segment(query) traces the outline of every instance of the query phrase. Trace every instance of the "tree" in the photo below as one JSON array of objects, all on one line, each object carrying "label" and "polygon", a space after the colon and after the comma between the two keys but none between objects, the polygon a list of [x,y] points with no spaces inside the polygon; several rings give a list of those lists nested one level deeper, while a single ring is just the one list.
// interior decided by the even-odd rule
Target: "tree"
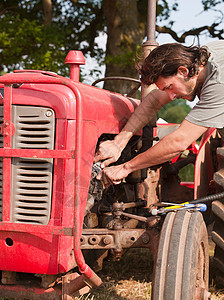
[{"label": "tree", "polygon": [[169,123],[173,123],[180,124],[184,119],[191,109],[186,100],[182,99],[175,99],[162,108],[158,113],[158,118],[162,118],[163,119]]},{"label": "tree", "polygon": [[78,49],[83,51],[84,55],[88,53],[98,58],[102,57],[102,52],[95,44],[94,40],[97,35],[98,26],[102,32],[104,27],[103,14],[102,15],[101,1],[93,0],[86,1],[58,0],[36,0],[32,1],[26,0],[1,0],[0,7],[0,25],[1,29],[0,36],[0,71],[11,71],[14,69],[26,68],[48,70],[54,71],[62,75],[69,75],[68,69],[64,64],[64,60],[69,50],[74,49]]},{"label": "tree", "polygon": [[[140,48],[143,39],[145,35],[146,14],[147,0],[41,0],[1,0],[0,5],[0,71],[11,71],[15,69],[25,68],[51,70],[63,75],[68,75],[68,68],[64,66],[64,60],[69,50],[74,49],[78,49],[83,51],[84,55],[88,54],[98,60],[99,64],[106,63],[106,76],[112,75],[138,77],[134,67],[134,61],[136,49]],[[184,42],[184,38],[189,35],[194,35],[198,36],[203,32],[207,31],[212,36],[223,39],[223,30],[218,27],[221,20],[213,22],[204,28],[195,28],[183,34],[179,37],[172,29],[172,21],[169,20],[170,12],[178,9],[178,1],[174,0],[172,6],[168,0],[158,0],[157,9],[157,16],[158,20],[167,20],[167,26],[161,27],[156,26],[158,32],[169,32],[176,41]],[[96,44],[96,37],[102,32],[106,32],[108,37],[107,41],[106,56],[104,56],[104,52],[101,45]],[[223,0],[202,0],[205,11],[215,7]],[[120,85],[116,86],[107,86],[107,88],[115,89],[119,91]]]},{"label": "tree", "polygon": [[[103,3],[103,9],[104,15],[106,19],[108,40],[107,43],[106,53],[106,57],[105,62],[109,67],[106,68],[106,72],[105,76],[114,76],[115,74],[121,76],[126,76],[134,78],[137,76],[136,71],[133,67],[130,67],[130,61],[134,67],[134,59],[136,51],[138,45],[140,45],[144,37],[145,31],[145,26],[139,26],[138,17],[137,19],[138,13],[137,1],[129,0],[117,1],[105,0]],[[113,81],[111,82],[106,82],[104,87],[109,89],[115,91],[119,88],[119,91],[123,93],[125,92],[126,84],[122,81],[118,87],[118,82]]]}]

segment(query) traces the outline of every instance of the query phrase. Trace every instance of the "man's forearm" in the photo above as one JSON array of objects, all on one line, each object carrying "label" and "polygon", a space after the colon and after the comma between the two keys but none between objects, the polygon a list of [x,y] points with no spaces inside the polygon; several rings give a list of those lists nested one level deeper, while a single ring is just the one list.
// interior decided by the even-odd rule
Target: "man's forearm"
[{"label": "man's forearm", "polygon": [[124,168],[131,172],[163,163],[170,160],[178,155],[188,147],[192,143],[204,133],[207,129],[207,128],[193,124],[185,120],[184,120],[178,129],[166,136],[159,142],[155,145],[143,153],[137,156],[128,162],[124,164]]},{"label": "man's forearm", "polygon": [[159,90],[153,90],[134,111],[127,123],[122,130],[122,131],[131,132],[134,134],[133,135],[141,129],[152,120],[156,117],[157,112],[166,104],[170,101],[166,93]]},{"label": "man's forearm", "polygon": [[143,153],[140,154],[136,156],[136,157],[124,164],[124,168],[131,172],[135,171],[139,169],[142,169],[163,163],[167,161],[168,161],[176,156],[181,152],[181,148],[177,147],[179,146],[173,143],[171,146],[169,139],[168,140],[166,136],[160,142]]},{"label": "man's forearm", "polygon": [[113,183],[114,184],[120,183],[121,179],[127,177],[131,172],[163,163],[170,160],[184,150],[207,130],[207,128],[191,123],[186,120],[184,120],[178,129],[166,136],[159,142],[155,145],[143,153],[138,155],[131,160],[123,164],[106,168],[97,176],[97,179],[102,180],[108,186]]},{"label": "man's forearm", "polygon": [[116,137],[115,135],[114,141],[118,147],[119,148],[123,150],[133,135],[133,132],[131,131],[122,130]]},{"label": "man's forearm", "polygon": [[106,141],[100,144],[99,149],[95,157],[95,162],[100,161],[104,161],[101,166],[103,168],[116,161],[120,156],[123,150],[133,135],[141,129],[147,124],[155,117],[157,112],[166,104],[170,101],[169,97],[168,97],[167,93],[159,90],[153,90],[135,110],[130,118],[127,123],[119,134],[115,136],[114,140],[110,141]]},{"label": "man's forearm", "polygon": [[132,136],[146,125],[152,120],[156,117],[157,112],[166,104],[170,101],[169,100],[166,93],[162,92],[158,90],[154,90],[145,98],[141,104],[137,107],[124,127],[120,133],[116,136],[114,140],[117,145],[123,150]]}]

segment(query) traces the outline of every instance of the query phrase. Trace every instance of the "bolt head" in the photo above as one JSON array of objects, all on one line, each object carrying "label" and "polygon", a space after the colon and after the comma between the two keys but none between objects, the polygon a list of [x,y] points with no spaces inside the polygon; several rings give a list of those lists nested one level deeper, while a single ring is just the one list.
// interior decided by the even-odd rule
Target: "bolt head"
[{"label": "bolt head", "polygon": [[51,117],[52,115],[52,111],[50,110],[49,109],[46,113],[47,118],[48,117]]}]

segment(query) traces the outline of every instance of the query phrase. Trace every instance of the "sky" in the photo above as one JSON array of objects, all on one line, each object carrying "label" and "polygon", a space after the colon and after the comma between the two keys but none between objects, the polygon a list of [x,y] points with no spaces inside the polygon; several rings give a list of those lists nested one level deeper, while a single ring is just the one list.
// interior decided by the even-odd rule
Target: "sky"
[{"label": "sky", "polygon": [[[179,9],[177,12],[173,12],[170,19],[175,21],[173,28],[176,32],[180,34],[187,30],[191,29],[193,27],[200,27],[205,25],[209,25],[215,20],[222,15],[217,11],[209,11],[205,12],[202,5],[201,0],[179,0]],[[173,39],[166,34],[160,34],[156,41],[161,44],[168,42],[173,42]],[[202,45],[214,39],[212,39],[205,35],[200,38],[200,44]],[[194,42],[194,38],[195,37],[191,36],[186,39],[186,45],[190,45]],[[217,6],[224,14],[224,0],[222,0],[222,3]],[[224,23],[222,23],[222,28],[224,25]]]},{"label": "sky", "polygon": [[[217,11],[212,11],[204,12],[203,7],[200,0],[179,0],[179,7],[178,11],[174,12],[173,11],[170,19],[175,21],[173,28],[176,32],[180,35],[187,30],[191,29],[193,27],[200,27],[206,25],[210,25],[215,20],[222,15]],[[83,68],[85,74],[84,79],[85,77],[84,83],[91,84],[97,79],[94,75],[92,76],[89,75],[90,69],[96,67],[97,65],[94,59],[90,59],[86,58],[86,64]],[[156,40],[159,44],[162,44],[172,42],[176,42],[167,34],[159,34]],[[203,45],[215,39],[210,38],[208,35],[204,34],[204,35],[200,37],[200,45]],[[198,41],[192,36],[191,36],[186,39],[186,45],[197,44]],[[101,35],[98,39],[98,41],[105,49],[106,45],[106,35]],[[222,3],[217,6],[224,14],[224,0],[221,0]],[[102,73],[101,79],[104,75],[105,67],[101,67]],[[158,23],[158,25],[165,25],[162,23]],[[224,20],[221,26],[224,27]],[[193,105],[196,103],[194,101]],[[168,1],[174,1],[170,0]]]}]

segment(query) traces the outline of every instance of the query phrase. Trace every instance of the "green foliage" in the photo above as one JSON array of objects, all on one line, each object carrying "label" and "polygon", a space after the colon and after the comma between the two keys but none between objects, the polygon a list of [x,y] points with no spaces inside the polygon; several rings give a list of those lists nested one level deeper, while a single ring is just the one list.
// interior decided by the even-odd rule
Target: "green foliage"
[{"label": "green foliage", "polygon": [[[114,63],[125,68],[133,64],[135,53],[132,51],[126,52],[124,48],[124,55],[113,57],[108,56],[104,62],[104,52],[101,46],[95,43],[95,38],[102,32],[107,32],[106,23],[102,8],[103,0],[52,0],[53,8],[53,18],[50,25],[44,27],[44,14],[41,0],[36,0],[32,1],[26,0],[2,0],[0,6],[1,13],[0,22],[0,71],[11,71],[15,69],[40,69],[53,71],[65,76],[68,76],[68,69],[64,65],[64,60],[69,50],[82,50],[84,54],[88,54],[96,59],[100,64],[104,63],[109,64]],[[175,5],[171,6],[166,0],[160,0],[158,7],[158,14],[161,18],[166,19]],[[139,16],[144,16],[144,23],[146,23],[146,14],[147,0],[138,0],[139,12]]]},{"label": "green foliage", "polygon": [[175,123],[180,124],[184,119],[191,109],[186,100],[180,99],[175,99],[162,108],[158,113],[158,118],[162,118],[163,119],[169,123]]},{"label": "green foliage", "polygon": [[181,181],[192,182],[194,181],[194,165],[192,164],[190,164],[186,166],[179,171],[178,176],[179,176]]},{"label": "green foliage", "polygon": [[[49,27],[45,27],[41,24],[38,24],[36,20],[31,21],[25,18],[21,19],[19,15],[13,16],[5,15],[5,17],[0,20],[0,27],[5,29],[0,32],[0,49],[2,49],[0,56],[2,67],[7,68],[8,72],[14,69],[19,69],[23,68],[30,69],[35,69],[50,70],[56,72],[62,71],[62,63],[64,68],[63,60],[65,59],[64,45],[64,40],[59,38],[59,33],[63,33],[57,25]],[[62,75],[67,75],[64,71]]]},{"label": "green foliage", "polygon": [[[53,14],[52,20],[50,24],[44,26],[43,0],[1,0],[0,5],[0,72],[9,71],[22,68],[50,70],[65,76],[68,76],[68,69],[64,64],[64,60],[69,50],[82,50],[85,56],[87,54],[96,59],[99,65],[105,63],[109,66],[114,63],[125,68],[133,67],[134,48],[139,45],[134,45],[131,49],[127,50],[127,44],[122,44],[124,54],[113,57],[109,56],[105,58],[105,52],[100,45],[95,42],[96,37],[101,33],[107,33],[107,21],[103,9],[104,0],[52,0]],[[157,0],[157,18],[159,21],[164,20],[168,20],[172,11],[178,9],[178,1]],[[130,16],[138,19],[139,28],[145,29],[147,11],[146,9],[148,0],[137,0],[138,12],[138,16]],[[205,10],[212,9],[223,0],[202,0]],[[126,43],[132,43],[129,40],[130,36],[126,36]]]},{"label": "green foliage", "polygon": [[[91,0],[86,1],[52,0],[53,8],[53,18],[51,24],[44,26],[44,14],[41,0],[30,1],[26,0],[11,0],[7,1],[3,0],[0,6],[0,10],[3,12],[0,17],[0,72],[5,71],[11,71],[15,69],[37,69],[48,70],[59,73],[64,76],[68,76],[68,68],[64,64],[65,57],[70,50],[82,50],[84,54],[90,52],[97,58],[102,60],[102,51],[95,49],[94,40],[98,33],[98,29],[94,26],[94,35],[91,39],[93,28],[91,25],[97,13],[101,9],[100,5],[101,1]],[[99,22],[99,26],[102,31],[103,22]],[[91,48],[90,50],[90,43],[84,41],[92,41]]]},{"label": "green foliage", "polygon": [[[180,124],[184,119],[189,112],[190,112],[191,108],[187,103],[187,101],[183,99],[175,99],[162,108],[158,113],[158,117],[163,119],[169,123],[173,123]],[[178,174],[182,182],[183,181],[194,181],[194,166],[193,164],[189,164],[180,170]]]},{"label": "green foliage", "polygon": [[125,68],[129,66],[130,65],[130,61],[134,66],[134,64],[136,53],[135,51],[125,51],[123,48],[123,53],[120,54],[112,57],[113,56],[107,55],[105,59],[105,63],[108,64],[113,63],[122,68]]}]

